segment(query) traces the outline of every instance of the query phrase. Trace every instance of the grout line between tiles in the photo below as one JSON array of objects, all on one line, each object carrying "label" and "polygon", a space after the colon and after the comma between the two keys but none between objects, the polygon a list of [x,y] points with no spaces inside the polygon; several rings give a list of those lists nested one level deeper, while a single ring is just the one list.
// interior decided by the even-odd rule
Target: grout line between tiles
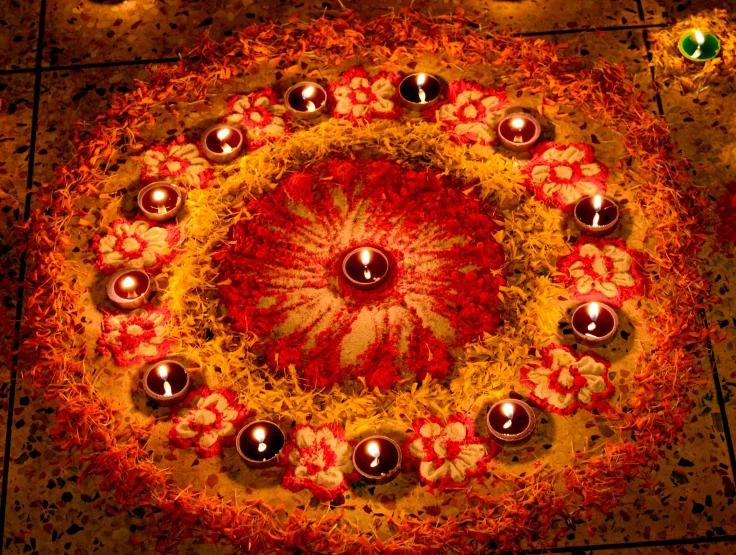
[{"label": "grout line between tiles", "polygon": [[736,541],[736,535],[720,536],[658,540],[589,545],[565,547],[556,547],[545,549],[527,550],[516,555],[541,555],[549,553],[558,553],[574,555],[583,555],[588,552],[607,550],[621,550],[642,548],[663,547],[673,547],[689,545],[732,542]]},{"label": "grout line between tiles", "polygon": [[[16,298],[15,335],[13,346],[14,353],[9,385],[2,482],[2,492],[0,498],[0,555],[3,553],[5,541],[5,522],[7,513],[6,508],[7,501],[14,409],[18,366],[19,362],[18,352],[21,340],[24,293],[24,284],[27,261],[27,253],[23,251],[20,257],[18,280],[18,289]],[[42,75],[40,70],[42,62],[46,6],[46,0],[41,0],[35,64],[35,74],[33,100],[33,107],[28,162],[28,170],[23,218],[24,222],[28,221],[30,214],[35,156]]]}]

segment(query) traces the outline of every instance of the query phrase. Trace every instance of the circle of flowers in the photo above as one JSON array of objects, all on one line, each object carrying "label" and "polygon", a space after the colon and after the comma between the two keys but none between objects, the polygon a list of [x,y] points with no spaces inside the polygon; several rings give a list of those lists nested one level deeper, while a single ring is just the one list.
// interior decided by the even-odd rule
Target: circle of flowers
[{"label": "circle of flowers", "polygon": [[371,78],[362,66],[357,66],[349,69],[342,74],[339,80],[330,84],[329,93],[331,97],[332,113],[333,117],[347,119],[355,123],[359,121],[370,121],[375,118],[382,119],[397,119],[403,111],[398,99],[398,87],[401,77],[398,73],[380,72]]},{"label": "circle of flowers", "polygon": [[117,365],[123,367],[137,365],[162,359],[169,351],[174,342],[168,338],[168,325],[172,315],[168,309],[146,307],[126,312],[106,313],[103,318],[102,328],[103,332],[98,339],[98,347],[101,352],[109,352],[113,357]]},{"label": "circle of flowers", "polygon": [[291,133],[290,117],[284,105],[280,103],[277,95],[272,89],[267,88],[245,95],[232,96],[228,101],[230,113],[221,119],[227,124],[241,126],[245,130],[246,150],[253,151],[271,142],[278,140]]},{"label": "circle of flowers", "polygon": [[471,478],[477,477],[482,481],[489,462],[500,450],[495,444],[484,437],[477,435],[472,417],[466,414],[456,413],[443,421],[437,417],[431,416],[414,420],[411,427],[413,432],[402,444],[403,458],[406,468],[418,471],[420,481],[432,490],[443,491],[466,487]]},{"label": "circle of flowers", "polygon": [[205,385],[190,392],[185,399],[172,413],[173,426],[168,435],[169,446],[184,449],[193,448],[200,458],[209,458],[222,454],[223,448],[234,446],[238,432],[245,423],[248,413],[247,409],[238,402],[236,393],[228,388],[211,389]]},{"label": "circle of flowers", "polygon": [[171,262],[178,253],[176,247],[182,238],[179,228],[174,224],[160,225],[153,225],[144,219],[134,220],[119,219],[112,222],[106,235],[95,235],[92,245],[92,250],[96,257],[95,267],[105,274],[109,275],[125,267],[144,269],[150,272],[159,271],[165,263]]},{"label": "circle of flowers", "polygon": [[284,449],[286,470],[282,482],[283,487],[294,492],[309,489],[313,496],[323,502],[334,501],[348,489],[348,480],[356,480],[357,476],[352,465],[352,452],[355,444],[347,439],[343,427],[334,423],[315,428],[307,424],[301,424],[292,430],[289,442]]},{"label": "circle of flowers", "polygon": [[184,136],[180,136],[167,144],[160,144],[154,145],[144,152],[142,158],[141,183],[147,183],[166,180],[180,183],[188,187],[204,189],[210,186],[214,175],[214,169],[204,156],[198,143],[187,143]]},{"label": "circle of flowers", "polygon": [[527,176],[527,187],[539,200],[557,207],[570,214],[576,202],[585,196],[607,193],[606,183],[608,176],[608,170],[606,166],[596,161],[593,146],[582,143],[564,145],[552,142],[542,142],[532,150],[533,157],[521,172]]},{"label": "circle of flowers", "polygon": [[[478,143],[484,145],[492,145],[498,142],[495,124],[499,111],[507,105],[507,93],[501,89],[488,88],[476,82],[462,79],[450,83],[447,90],[447,100],[437,105],[436,109],[439,119],[443,126],[458,143]],[[429,117],[433,116],[430,111]]]},{"label": "circle of flowers", "polygon": [[613,395],[614,386],[608,377],[610,363],[592,351],[577,354],[568,347],[552,343],[541,351],[541,365],[525,367],[521,371],[521,382],[531,389],[530,397],[542,408],[562,415],[571,414],[581,409],[592,411],[606,412],[609,408],[605,401]]},{"label": "circle of flowers", "polygon": [[647,280],[644,271],[644,265],[647,258],[645,254],[627,247],[625,242],[622,238],[608,239],[593,239],[582,236],[577,242],[571,253],[557,260],[557,268],[560,273],[557,278],[571,291],[573,299],[586,302],[591,301],[605,302],[619,309],[628,298],[645,295]]}]

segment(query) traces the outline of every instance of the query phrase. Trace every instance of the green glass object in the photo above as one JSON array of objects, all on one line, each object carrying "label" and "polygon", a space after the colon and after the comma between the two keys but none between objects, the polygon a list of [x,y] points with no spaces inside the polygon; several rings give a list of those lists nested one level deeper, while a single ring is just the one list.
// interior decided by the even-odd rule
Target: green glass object
[{"label": "green glass object", "polygon": [[719,54],[720,48],[720,43],[716,37],[709,33],[703,34],[703,42],[699,46],[696,36],[696,32],[685,35],[678,44],[679,49],[683,56],[692,61],[703,62],[714,58]]}]

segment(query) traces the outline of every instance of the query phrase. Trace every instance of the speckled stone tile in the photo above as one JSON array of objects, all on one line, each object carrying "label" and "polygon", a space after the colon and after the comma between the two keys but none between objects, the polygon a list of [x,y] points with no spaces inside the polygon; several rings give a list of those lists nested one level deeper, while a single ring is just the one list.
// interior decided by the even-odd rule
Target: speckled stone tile
[{"label": "speckled stone tile", "polygon": [[[33,75],[28,75],[0,76],[0,193],[0,320],[4,323],[0,328],[0,432],[4,441],[6,428],[12,359],[11,354],[14,340],[19,268],[20,259],[18,249],[20,234],[17,225],[22,222],[26,188],[31,132],[33,96]],[[0,449],[0,458],[4,459],[4,451]],[[0,462],[0,474],[3,467]]]},{"label": "speckled stone tile", "polygon": [[[45,66],[155,58],[175,55],[181,48],[193,44],[199,34],[206,32],[217,41],[249,25],[271,18],[283,21],[296,14],[306,19],[328,14],[333,15],[342,11],[340,1],[264,2],[255,0],[220,0],[204,3],[194,3],[181,0],[170,0],[164,3],[151,0],[108,1],[72,3],[61,0],[48,0],[45,40],[43,56]],[[411,6],[420,11],[434,15],[450,13],[461,6],[469,16],[478,17],[484,25],[496,24],[500,28],[527,31],[548,31],[591,27],[614,26],[640,23],[635,0],[603,0],[592,9],[581,9],[578,4],[559,0],[519,1],[456,0],[440,2],[401,0],[380,0],[372,2],[341,2],[344,7],[353,9],[360,18],[369,19],[394,9]]]},{"label": "speckled stone tile", "polygon": [[736,551],[736,543],[732,542],[714,542],[716,541],[679,545],[674,545],[647,547],[631,547],[599,550],[593,551],[582,549],[570,552],[570,555],[697,555],[733,555]]},{"label": "speckled stone tile", "polygon": [[2,3],[2,10],[0,14],[0,69],[30,68],[35,67],[41,4],[41,0],[9,0]]},{"label": "speckled stone tile", "polygon": [[675,22],[689,16],[697,13],[715,8],[722,8],[734,13],[736,10],[736,3],[732,0],[641,0],[645,15],[646,23]]}]

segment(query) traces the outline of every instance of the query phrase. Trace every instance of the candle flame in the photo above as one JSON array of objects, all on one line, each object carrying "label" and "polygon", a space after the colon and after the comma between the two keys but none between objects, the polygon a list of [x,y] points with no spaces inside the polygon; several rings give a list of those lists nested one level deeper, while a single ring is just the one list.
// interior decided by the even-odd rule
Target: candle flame
[{"label": "candle flame", "polygon": [[307,86],[302,92],[302,97],[305,101],[306,100],[313,96],[315,92],[315,87],[311,86]]},{"label": "candle flame", "polygon": [[136,285],[136,281],[133,277],[129,276],[125,276],[122,281],[121,286],[124,290],[128,290],[133,289]]},{"label": "candle flame", "polygon": [[524,119],[522,118],[514,118],[511,122],[511,126],[515,129],[519,131],[523,129],[524,128],[526,123]]},{"label": "candle flame", "polygon": [[601,210],[602,204],[602,199],[601,195],[596,195],[594,198],[593,203],[594,209],[597,211]]},{"label": "candle flame", "polygon": [[697,28],[694,32],[694,34],[695,40],[699,47],[703,45],[705,41],[705,38],[703,33],[698,29]]},{"label": "candle flame", "polygon": [[375,459],[370,463],[371,469],[379,465],[380,450],[379,446],[377,442],[371,442],[367,445],[366,449],[369,455]]},{"label": "candle flame", "polygon": [[361,261],[364,266],[366,266],[370,263],[371,259],[371,255],[369,250],[365,249],[361,252]]},{"label": "candle flame", "polygon": [[421,73],[417,76],[417,85],[420,87],[424,85],[426,81],[426,74],[422,73]]},{"label": "candle flame", "polygon": [[219,140],[223,141],[228,138],[231,132],[230,129],[226,128],[220,128],[222,129],[218,130],[216,135]]},{"label": "candle flame", "polygon": [[153,200],[157,202],[161,202],[165,200],[167,196],[165,191],[162,189],[156,189],[155,191],[154,189],[152,196]]},{"label": "candle flame", "polygon": [[158,366],[157,371],[158,374],[160,378],[166,381],[168,377],[168,366],[164,364]]}]

